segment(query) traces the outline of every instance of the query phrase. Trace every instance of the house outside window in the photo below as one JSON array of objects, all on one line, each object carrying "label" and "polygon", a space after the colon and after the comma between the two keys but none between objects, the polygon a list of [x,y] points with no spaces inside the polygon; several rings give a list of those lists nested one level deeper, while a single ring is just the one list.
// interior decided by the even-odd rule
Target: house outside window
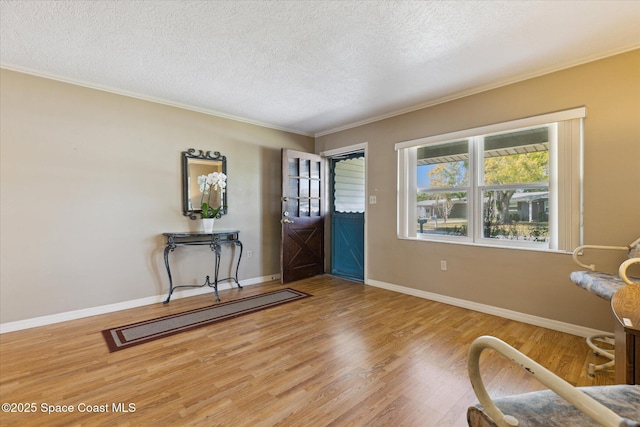
[{"label": "house outside window", "polygon": [[398,155],[399,186],[398,213],[398,237],[405,238],[569,251],[580,243],[580,203],[582,119],[587,111],[583,108],[574,110],[395,144]]}]

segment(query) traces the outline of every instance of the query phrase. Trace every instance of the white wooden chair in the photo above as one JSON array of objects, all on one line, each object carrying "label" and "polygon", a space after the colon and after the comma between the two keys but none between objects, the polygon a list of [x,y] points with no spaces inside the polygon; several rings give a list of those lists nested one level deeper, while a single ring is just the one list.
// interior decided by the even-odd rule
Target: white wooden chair
[{"label": "white wooden chair", "polygon": [[[610,301],[615,293],[624,286],[636,284],[640,285],[640,281],[631,280],[626,272],[632,264],[640,263],[640,237],[628,246],[611,246],[583,245],[576,248],[573,253],[573,261],[586,270],[572,272],[570,278],[575,284],[599,297]],[[610,250],[627,252],[629,258],[622,262],[618,270],[618,275],[596,271],[596,264],[584,264],[578,258],[587,250]],[[601,347],[597,342],[604,342],[610,347],[614,344],[614,334],[604,334],[587,337],[587,344],[597,354],[610,360],[600,365],[589,364],[589,375],[594,376],[596,371],[614,367],[614,351],[607,348]]]},{"label": "white wooden chair", "polygon": [[[483,336],[476,339],[471,346],[468,358],[468,372],[473,389],[479,401],[479,405],[468,408],[467,419],[469,427],[498,427],[529,426],[560,427],[575,426],[640,427],[640,386],[632,385],[599,386],[589,387],[574,387],[547,369],[498,338],[487,336]],[[483,383],[480,373],[480,355],[486,348],[494,350],[530,374],[550,389],[491,400]]]}]

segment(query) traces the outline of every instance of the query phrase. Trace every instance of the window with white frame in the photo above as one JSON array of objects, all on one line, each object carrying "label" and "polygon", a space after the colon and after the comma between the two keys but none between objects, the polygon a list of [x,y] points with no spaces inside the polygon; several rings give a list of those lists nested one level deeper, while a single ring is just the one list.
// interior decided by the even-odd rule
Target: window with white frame
[{"label": "window with white frame", "polygon": [[398,155],[398,237],[409,238],[569,251],[580,244],[582,119],[587,115],[585,107],[571,110],[395,144]]}]

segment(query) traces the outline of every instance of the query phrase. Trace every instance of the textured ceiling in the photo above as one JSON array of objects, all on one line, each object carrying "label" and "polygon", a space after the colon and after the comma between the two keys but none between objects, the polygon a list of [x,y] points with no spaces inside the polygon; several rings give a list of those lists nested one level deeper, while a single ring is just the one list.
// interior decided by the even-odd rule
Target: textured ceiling
[{"label": "textured ceiling", "polygon": [[635,48],[640,46],[640,1],[158,1],[0,1],[0,66],[90,86],[309,135],[316,135],[362,123]]}]

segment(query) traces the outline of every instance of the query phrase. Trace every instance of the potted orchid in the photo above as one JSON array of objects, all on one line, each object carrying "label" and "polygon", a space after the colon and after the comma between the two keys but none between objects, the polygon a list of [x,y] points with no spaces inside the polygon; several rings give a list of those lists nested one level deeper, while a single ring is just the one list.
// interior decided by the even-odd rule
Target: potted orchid
[{"label": "potted orchid", "polygon": [[[202,175],[198,177],[198,183],[202,194],[201,201],[201,215],[206,232],[212,232],[213,224],[214,221],[223,207],[222,202],[223,198],[222,197],[226,189],[226,182],[227,176],[221,172],[214,172],[207,175]],[[214,192],[220,192],[220,206],[214,208],[211,205],[211,193]]]}]

